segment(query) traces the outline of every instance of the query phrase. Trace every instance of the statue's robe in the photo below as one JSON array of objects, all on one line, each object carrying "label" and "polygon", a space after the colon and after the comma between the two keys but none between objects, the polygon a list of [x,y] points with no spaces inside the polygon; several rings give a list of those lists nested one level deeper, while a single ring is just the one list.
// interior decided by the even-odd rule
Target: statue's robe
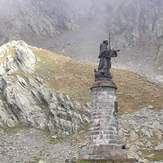
[{"label": "statue's robe", "polygon": [[98,67],[98,71],[103,74],[110,73],[109,70],[111,67],[111,57],[117,57],[117,50],[111,50],[110,48],[110,51],[105,43],[101,43],[100,46],[100,52],[98,58],[100,58],[99,66]]}]

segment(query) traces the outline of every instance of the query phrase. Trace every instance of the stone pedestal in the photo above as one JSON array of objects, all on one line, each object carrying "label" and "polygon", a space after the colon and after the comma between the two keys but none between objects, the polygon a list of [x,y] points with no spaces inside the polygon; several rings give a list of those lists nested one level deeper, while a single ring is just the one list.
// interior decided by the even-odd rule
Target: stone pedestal
[{"label": "stone pedestal", "polygon": [[118,131],[118,122],[116,116],[117,107],[116,96],[116,90],[117,88],[115,84],[111,81],[96,81],[91,88],[92,94],[92,100],[91,117],[90,138],[90,143],[87,149],[85,150],[81,150],[79,153],[79,159],[90,160],[95,160],[99,159],[104,160],[104,159],[113,160],[121,160],[127,159],[127,154],[126,150],[122,148],[119,142]]}]

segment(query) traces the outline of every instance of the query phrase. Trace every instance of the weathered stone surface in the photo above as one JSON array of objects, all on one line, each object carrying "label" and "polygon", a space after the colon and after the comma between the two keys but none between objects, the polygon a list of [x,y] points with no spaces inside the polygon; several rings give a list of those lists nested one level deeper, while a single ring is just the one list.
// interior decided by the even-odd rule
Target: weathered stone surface
[{"label": "weathered stone surface", "polygon": [[[2,89],[6,103],[4,104],[7,109],[7,111],[11,113],[10,116],[12,118],[5,118],[7,115],[6,110],[1,119],[1,122],[5,124],[6,126],[10,126],[8,120],[14,126],[18,124],[26,126],[35,127],[43,129],[47,129],[54,133],[55,133],[59,136],[63,136],[71,134],[76,133],[81,124],[90,121],[84,116],[74,112],[73,110],[80,108],[78,103],[78,108],[76,108],[76,101],[75,103],[66,95],[61,94],[57,94],[53,91],[47,88],[42,87],[44,86],[39,87],[40,83],[37,82],[37,80],[32,79],[34,87],[29,89],[29,86],[25,80],[19,76],[16,76],[11,79],[9,83],[6,77],[3,78],[3,87]],[[8,121],[4,120],[7,119]]]},{"label": "weathered stone surface", "polygon": [[[118,133],[117,128],[117,120],[115,116],[115,111],[114,104],[116,100],[115,92],[115,88],[104,86],[106,87],[96,87],[92,88],[92,106],[91,125],[91,133],[92,133],[90,137],[90,144],[96,144],[94,145],[103,144],[109,144],[109,141],[114,140],[113,144],[117,144],[118,140],[118,138],[116,134]],[[114,131],[114,135],[112,137],[108,134],[104,134],[105,131]],[[96,131],[100,133],[94,135],[93,134]],[[99,115],[95,117],[94,114]],[[99,126],[99,129],[95,128]],[[96,113],[93,112],[96,111]]]},{"label": "weathered stone surface", "polygon": [[150,109],[154,108],[150,106],[147,106],[134,113],[130,114],[123,115],[122,117],[118,119],[119,121],[119,129],[120,127],[119,134],[121,142],[123,142],[128,150],[128,156],[130,157],[134,156],[140,161],[149,162],[149,161],[145,159],[141,159],[142,155],[140,151],[139,150],[145,151],[147,150],[152,152],[154,150],[161,150],[162,143],[163,123],[163,109],[159,111],[154,111]]},{"label": "weathered stone surface", "polygon": [[[88,109],[83,108],[77,101],[72,101],[68,95],[61,94],[57,94],[49,88],[44,88],[44,83],[42,79],[38,77],[34,78],[29,76],[23,77],[16,75],[9,75],[13,72],[18,71],[22,71],[26,73],[33,73],[35,70],[35,57],[32,51],[28,47],[26,43],[22,41],[13,41],[6,44],[6,48],[11,47],[15,50],[15,55],[7,57],[9,58],[2,63],[1,62],[0,68],[2,69],[0,79],[0,89],[3,99],[4,100],[0,100],[0,125],[3,126],[13,127],[19,125],[37,128],[48,130],[52,133],[58,136],[64,136],[72,134],[77,132],[77,130],[81,127],[83,123],[89,123],[89,114]],[[82,114],[76,112],[74,111],[78,109],[82,109]]]},{"label": "weathered stone surface", "polygon": [[163,150],[163,143],[155,147],[155,149],[156,151]]},{"label": "weathered stone surface", "polygon": [[[133,134],[136,134],[142,137],[144,137],[144,136],[148,138],[152,137],[155,133],[155,131],[163,131],[163,119],[162,114],[163,116],[163,110],[161,110],[157,112],[151,110],[146,107],[144,107],[138,111],[130,115],[131,114],[127,114],[123,116],[119,119],[120,133],[120,135],[124,135],[124,136],[129,134],[131,135],[133,131]],[[123,128],[122,126],[123,124]]]},{"label": "weathered stone surface", "polygon": [[[29,49],[27,44],[23,41],[13,41],[8,43],[4,46],[9,50],[12,46],[16,53],[14,56],[8,55],[6,60],[2,63],[1,62],[0,69],[1,70],[0,72],[2,76],[5,72],[9,73],[20,70],[26,73],[33,73],[35,70],[35,57],[32,51]],[[7,53],[7,50],[6,50],[4,54]]]}]

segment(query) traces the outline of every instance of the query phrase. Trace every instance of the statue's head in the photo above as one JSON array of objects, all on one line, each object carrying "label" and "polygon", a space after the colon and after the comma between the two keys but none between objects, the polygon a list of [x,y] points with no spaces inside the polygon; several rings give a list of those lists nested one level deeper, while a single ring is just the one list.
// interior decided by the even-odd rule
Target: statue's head
[{"label": "statue's head", "polygon": [[108,40],[104,40],[103,43],[107,45],[108,45]]}]

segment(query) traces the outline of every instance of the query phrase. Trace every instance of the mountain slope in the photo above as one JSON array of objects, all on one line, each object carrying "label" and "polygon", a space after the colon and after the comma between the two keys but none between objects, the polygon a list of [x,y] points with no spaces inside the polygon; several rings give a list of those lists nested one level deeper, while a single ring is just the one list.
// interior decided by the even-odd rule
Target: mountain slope
[{"label": "mountain slope", "polygon": [[114,0],[96,0],[98,1],[90,0],[72,0],[56,1],[58,0],[51,1],[39,0],[35,1],[29,0],[16,1],[8,0],[4,1],[0,0],[0,29],[1,27],[0,36],[0,45],[14,39],[20,39],[24,40],[29,44],[44,48],[57,53],[72,57],[73,58],[89,62],[97,63],[97,59],[99,46],[102,40],[107,38],[110,31],[111,35],[111,47],[121,49],[121,54],[116,60],[113,65],[114,67],[132,71],[148,77],[153,81],[163,82],[162,54],[163,28],[162,18],[163,12],[163,4],[162,0]]},{"label": "mountain slope", "polygon": [[[54,115],[59,118],[61,116],[56,114],[56,111],[59,112],[57,105],[66,109],[68,108],[70,115],[74,113],[69,110],[76,110],[75,112],[83,113],[84,122],[88,121],[85,115],[89,115],[88,111],[82,109],[90,107],[91,95],[90,87],[94,81],[94,77],[93,70],[98,67],[96,65],[80,62],[67,57],[62,56],[43,49],[39,49],[35,47],[29,46],[31,50],[28,49],[28,45],[21,41],[15,42],[14,41],[2,46],[6,47],[6,52],[1,58],[1,88],[2,98],[1,105],[3,110],[3,106],[9,108],[7,112],[4,110],[6,118],[9,111],[11,113],[14,106],[15,110],[13,113],[14,121],[10,115],[11,121],[8,125],[14,126],[20,123],[22,125],[35,127],[35,123],[31,118],[27,119],[28,115],[32,114],[36,115],[41,113],[35,112],[34,113],[32,108],[37,108],[38,111],[46,108],[49,110],[45,116],[45,121],[48,116],[52,114],[50,121],[52,120]],[[112,69],[113,81],[118,85],[117,96],[120,108],[119,114],[121,115],[125,112],[133,112],[144,106],[153,105],[155,110],[159,110],[163,108],[162,101],[163,88],[160,86],[149,82],[146,78],[128,71]],[[43,129],[48,122],[41,122]],[[35,65],[32,68],[29,64]],[[31,55],[33,59],[27,57]],[[37,123],[41,123],[38,118]],[[28,110],[29,106],[32,110]],[[23,111],[27,111],[25,115]],[[29,66],[32,71],[29,71]],[[80,120],[80,115],[77,115]],[[20,118],[17,117],[19,114]],[[7,126],[7,121],[5,123]],[[26,122],[24,120],[25,117]]]},{"label": "mountain slope", "polygon": [[[51,88],[58,92],[62,92],[63,93],[68,94],[74,99],[83,103],[90,102],[91,100],[91,93],[89,89],[94,81],[94,75],[92,70],[97,69],[97,65],[90,64],[74,60],[70,58],[59,55],[46,50],[30,47],[34,54],[41,60],[36,63],[36,72],[33,74],[36,76],[38,75],[43,78],[46,86]],[[162,102],[162,98],[163,88],[156,84],[150,82],[144,77],[138,75],[129,71],[122,70],[116,69],[111,69],[113,76],[113,81],[117,84],[118,88],[117,93],[119,104],[122,108],[120,108],[124,111],[129,111],[133,112],[143,106],[150,105],[148,104],[154,105],[154,108],[159,110],[163,108]]]},{"label": "mountain slope", "polygon": [[[0,59],[0,98],[0,143],[2,144],[0,148],[0,158],[5,163],[10,161],[33,162],[49,161],[59,163],[73,157],[77,158],[78,150],[88,145],[90,109],[91,97],[90,87],[94,81],[93,71],[96,65],[80,62],[67,57],[56,54],[46,50],[30,46],[23,41],[13,41],[3,45],[4,52]],[[118,87],[117,93],[117,97],[119,104],[119,134],[122,143],[126,143],[129,157],[135,157],[141,161],[156,160],[162,160],[159,155],[162,155],[161,147],[162,137],[162,103],[163,87],[150,82],[146,78],[129,71],[115,69],[111,69],[113,76],[113,80]]]}]

